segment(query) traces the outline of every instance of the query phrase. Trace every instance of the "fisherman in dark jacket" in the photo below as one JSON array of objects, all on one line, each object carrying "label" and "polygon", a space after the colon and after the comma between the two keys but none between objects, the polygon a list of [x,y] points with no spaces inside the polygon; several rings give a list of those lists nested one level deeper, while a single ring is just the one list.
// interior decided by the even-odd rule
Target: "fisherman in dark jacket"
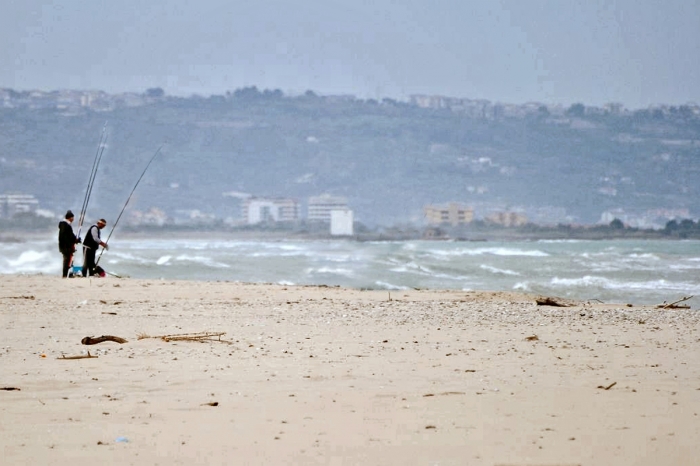
[{"label": "fisherman in dark jacket", "polygon": [[58,242],[59,250],[63,256],[62,277],[67,278],[72,261],[73,255],[75,251],[75,245],[81,241],[76,236],[71,225],[74,219],[74,215],[71,210],[68,210],[64,219],[59,222],[58,229],[59,227]]},{"label": "fisherman in dark jacket", "polygon": [[100,230],[106,226],[106,219],[100,219],[96,224],[91,226],[88,230],[83,241],[84,255],[82,274],[85,277],[91,276],[96,274],[95,254],[101,245],[105,249],[109,249],[107,244],[101,240],[100,234]]}]

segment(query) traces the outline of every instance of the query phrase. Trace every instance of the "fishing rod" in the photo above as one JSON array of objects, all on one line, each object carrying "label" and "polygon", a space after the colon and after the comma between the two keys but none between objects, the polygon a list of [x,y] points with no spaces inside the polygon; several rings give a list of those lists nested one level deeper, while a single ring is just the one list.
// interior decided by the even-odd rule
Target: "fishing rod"
[{"label": "fishing rod", "polygon": [[80,213],[78,226],[79,228],[78,233],[78,237],[80,237],[82,227],[84,220],[94,184],[94,182],[98,168],[106,146],[107,136],[106,130],[107,122],[104,123],[101,134],[91,171],[88,183]]},{"label": "fishing rod", "polygon": [[[155,158],[160,152],[164,144],[162,144],[153,155],[150,159],[148,163],[135,184],[115,222],[105,242],[107,245],[113,233],[133,194],[149,167]],[[100,260],[105,249],[103,248],[100,252],[100,254],[95,262],[95,266],[99,265],[99,260]]]},{"label": "fishing rod", "polygon": [[[89,202],[97,171],[106,146],[107,136],[106,130],[107,122],[105,122],[102,129],[94,158],[85,194],[79,215],[77,239],[81,237],[81,231]],[[69,266],[72,270],[74,261],[74,256],[72,254]]]}]

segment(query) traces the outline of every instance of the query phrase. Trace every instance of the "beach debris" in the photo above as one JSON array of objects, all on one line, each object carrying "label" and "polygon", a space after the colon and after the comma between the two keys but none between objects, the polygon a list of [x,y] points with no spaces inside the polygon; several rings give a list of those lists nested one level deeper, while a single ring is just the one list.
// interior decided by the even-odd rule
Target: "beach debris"
[{"label": "beach debris", "polygon": [[560,298],[554,297],[541,296],[536,298],[537,305],[542,305],[558,307],[570,307],[575,305],[575,303]]},{"label": "beach debris", "polygon": [[219,405],[219,403],[217,402],[209,402],[201,404],[201,406],[210,406],[215,407]]},{"label": "beach debris", "polygon": [[656,308],[665,309],[688,309],[691,307],[688,305],[679,305],[679,303],[686,301],[694,297],[695,296],[688,296],[681,299],[668,304],[665,302],[656,306]]},{"label": "beach debris", "polygon": [[601,389],[606,390],[606,391],[610,389],[618,383],[616,382],[614,382],[609,385],[605,386],[598,386],[597,388]]},{"label": "beach debris", "polygon": [[538,341],[539,339],[540,338],[536,335],[532,335],[525,338],[526,341]]},{"label": "beach debris", "polygon": [[120,337],[109,335],[103,335],[99,337],[92,337],[88,336],[83,338],[80,342],[84,345],[92,345],[104,342],[105,341],[111,341],[116,342],[122,344],[129,341]]},{"label": "beach debris", "polygon": [[21,299],[34,300],[35,298],[35,296],[31,295],[26,296],[22,295],[23,296],[10,296],[0,297],[0,299]]},{"label": "beach debris", "polygon": [[89,351],[88,351],[86,355],[68,356],[63,355],[55,359],[64,360],[87,359],[90,358],[98,358],[98,356],[95,356],[91,355]]},{"label": "beach debris", "polygon": [[119,438],[118,436],[115,440],[116,443],[128,443],[129,441],[127,437],[121,436]]},{"label": "beach debris", "polygon": [[9,391],[20,391],[20,388],[16,387],[0,387],[0,390]]},{"label": "beach debris", "polygon": [[137,337],[138,340],[150,338],[160,339],[166,342],[175,341],[197,341],[202,342],[207,341],[220,342],[230,344],[233,342],[226,340],[222,340],[221,337],[227,333],[225,332],[196,332],[192,333],[175,334],[156,336],[150,336],[144,333],[138,334]]}]

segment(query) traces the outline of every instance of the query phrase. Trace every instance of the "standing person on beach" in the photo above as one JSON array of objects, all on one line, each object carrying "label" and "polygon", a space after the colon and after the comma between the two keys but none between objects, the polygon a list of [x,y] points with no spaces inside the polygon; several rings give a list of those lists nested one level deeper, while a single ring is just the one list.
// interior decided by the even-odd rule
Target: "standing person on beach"
[{"label": "standing person on beach", "polygon": [[76,247],[75,245],[80,242],[80,239],[75,236],[72,226],[72,223],[74,219],[74,215],[71,210],[68,210],[65,215],[64,219],[60,221],[58,227],[59,231],[58,238],[58,246],[63,258],[62,273],[62,277],[66,278],[68,274]]},{"label": "standing person on beach", "polygon": [[82,274],[85,277],[95,275],[95,255],[100,246],[107,250],[109,249],[107,243],[101,241],[100,232],[106,225],[106,219],[100,219],[97,223],[91,226],[88,230],[84,240],[83,239],[84,256]]}]

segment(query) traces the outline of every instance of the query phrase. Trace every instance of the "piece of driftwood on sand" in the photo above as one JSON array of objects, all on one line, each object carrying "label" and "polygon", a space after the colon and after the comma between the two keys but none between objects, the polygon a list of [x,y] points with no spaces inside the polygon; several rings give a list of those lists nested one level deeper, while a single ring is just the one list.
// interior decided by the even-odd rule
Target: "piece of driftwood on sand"
[{"label": "piece of driftwood on sand", "polygon": [[197,332],[193,333],[175,334],[155,336],[150,336],[143,333],[136,336],[138,340],[150,338],[160,339],[167,342],[172,341],[201,341],[199,342],[210,341],[219,342],[231,344],[233,342],[226,340],[222,340],[221,337],[227,333],[225,332]]},{"label": "piece of driftwood on sand", "polygon": [[129,341],[120,337],[109,335],[103,335],[99,337],[92,337],[88,336],[83,338],[80,342],[84,345],[92,345],[104,342],[105,341],[111,341],[116,342],[122,344]]},{"label": "piece of driftwood on sand", "polygon": [[694,297],[692,296],[686,296],[688,297],[684,297],[681,299],[667,304],[665,303],[657,305],[656,308],[667,309],[688,309],[691,307],[688,305],[679,305],[679,303],[686,301]]},{"label": "piece of driftwood on sand", "polygon": [[540,296],[535,299],[537,305],[551,306],[558,307],[570,307],[575,305],[575,303],[561,298],[542,296]]}]

